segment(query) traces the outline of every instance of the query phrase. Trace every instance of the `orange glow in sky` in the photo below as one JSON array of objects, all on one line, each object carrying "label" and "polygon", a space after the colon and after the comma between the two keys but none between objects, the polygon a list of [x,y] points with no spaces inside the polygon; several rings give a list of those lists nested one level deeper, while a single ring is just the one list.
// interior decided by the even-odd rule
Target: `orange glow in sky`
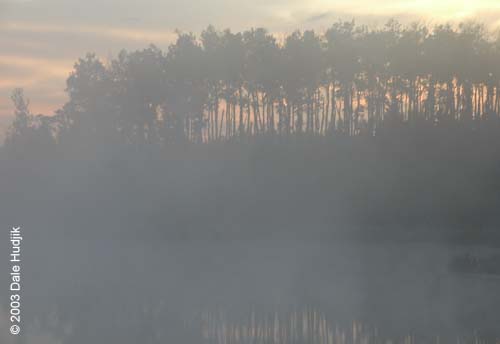
[{"label": "orange glow in sky", "polygon": [[164,50],[175,37],[174,29],[198,33],[210,23],[220,28],[229,27],[236,31],[258,26],[264,26],[275,32],[290,32],[298,28],[314,28],[321,30],[340,18],[349,20],[355,18],[360,22],[376,25],[380,25],[392,17],[404,22],[417,20],[432,23],[448,21],[455,22],[474,19],[496,28],[500,25],[500,0],[341,0],[255,0],[251,2],[238,0],[219,0],[215,1],[199,0],[154,0],[140,1],[132,0],[84,1],[0,0],[0,40],[2,44],[0,56],[0,139],[12,115],[13,110],[9,99],[12,88],[23,87],[31,102],[32,112],[50,114],[65,102],[65,80],[69,74],[75,61],[88,52],[94,52],[106,59],[115,56],[123,48],[130,50],[142,48],[153,42]]}]

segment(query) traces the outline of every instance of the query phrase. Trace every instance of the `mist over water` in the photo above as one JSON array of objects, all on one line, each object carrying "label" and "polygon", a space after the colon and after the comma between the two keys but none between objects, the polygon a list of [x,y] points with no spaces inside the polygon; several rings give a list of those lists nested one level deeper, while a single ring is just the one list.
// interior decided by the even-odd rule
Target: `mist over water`
[{"label": "mist over water", "polygon": [[499,277],[455,274],[449,270],[449,263],[454,254],[481,250],[482,254],[499,253],[495,248],[488,249],[422,243],[412,244],[299,241],[287,240],[159,242],[100,239],[29,238],[26,233],[23,261],[23,308],[26,332],[50,336],[64,343],[79,343],[105,338],[110,342],[133,343],[148,338],[154,342],[175,338],[202,341],[203,328],[210,317],[220,324],[211,326],[249,325],[251,314],[255,317],[253,325],[270,326],[276,316],[282,319],[294,313],[311,312],[325,318],[332,330],[351,332],[353,321],[377,333],[380,338],[401,338],[410,335],[420,338],[471,338],[475,335],[498,336],[496,316],[499,305],[498,290],[500,283]]},{"label": "mist over water", "polygon": [[9,255],[14,245],[7,231],[1,239],[0,290],[0,344],[174,343],[251,344],[296,343],[353,344],[386,343],[497,343],[500,337],[500,212],[500,42],[479,24],[402,26],[393,19],[381,28],[368,28],[351,21],[335,23],[323,33],[295,31],[281,40],[261,27],[236,33],[210,26],[199,35],[181,33],[165,51],[153,45],[133,52],[124,51],[107,62],[91,53],[78,60],[66,82],[69,99],[53,116],[32,114],[27,96],[21,88],[11,93],[16,115],[0,151],[0,216],[3,228],[22,227],[21,293],[22,333],[10,337],[13,309]]}]

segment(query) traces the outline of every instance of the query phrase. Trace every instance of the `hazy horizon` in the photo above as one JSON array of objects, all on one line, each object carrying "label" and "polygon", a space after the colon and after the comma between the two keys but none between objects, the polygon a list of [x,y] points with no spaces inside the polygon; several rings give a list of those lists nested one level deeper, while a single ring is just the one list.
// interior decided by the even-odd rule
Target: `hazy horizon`
[{"label": "hazy horizon", "polygon": [[304,2],[292,0],[280,0],[270,4],[260,0],[249,3],[238,1],[184,2],[152,0],[138,4],[132,1],[121,2],[111,1],[100,2],[90,1],[83,3],[71,1],[0,0],[0,38],[4,43],[0,58],[0,73],[4,76],[0,82],[0,138],[4,133],[13,117],[13,107],[10,100],[11,91],[18,86],[25,89],[33,113],[50,115],[66,102],[65,82],[78,58],[90,51],[105,59],[115,57],[121,49],[132,50],[145,47],[152,43],[164,49],[175,40],[175,29],[196,34],[212,23],[219,29],[229,28],[238,31],[254,27],[264,27],[277,34],[291,32],[297,29],[314,29],[322,32],[335,21],[356,19],[357,22],[373,26],[381,26],[391,17],[403,23],[418,21],[432,24],[437,23],[477,20],[495,30],[499,24],[500,4],[493,1],[442,1],[438,2],[390,0],[379,1],[375,9],[370,1],[359,0],[347,2],[335,1],[318,1]]}]

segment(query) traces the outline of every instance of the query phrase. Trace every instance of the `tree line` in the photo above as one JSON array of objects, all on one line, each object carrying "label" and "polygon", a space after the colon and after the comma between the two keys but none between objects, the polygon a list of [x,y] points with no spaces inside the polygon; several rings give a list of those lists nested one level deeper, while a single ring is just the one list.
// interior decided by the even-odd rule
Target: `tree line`
[{"label": "tree line", "polygon": [[262,28],[235,33],[230,30],[219,31],[210,25],[198,36],[178,32],[178,39],[164,51],[154,45],[133,52],[121,51],[116,58],[104,62],[93,53],[79,59],[66,82],[69,99],[53,116],[33,115],[21,89],[14,90],[12,98],[16,108],[15,119],[6,135],[5,146],[32,144],[39,147],[60,143],[81,142],[152,144],[164,145],[181,142],[205,143],[267,135],[313,135],[374,136],[386,129],[401,127],[448,127],[453,124],[478,129],[481,123],[500,118],[500,36],[496,37],[481,24],[466,22],[455,27],[447,24],[430,27],[419,24],[404,26],[392,19],[382,28],[370,28],[351,21],[335,23],[321,35],[312,30],[294,32],[281,39]]}]

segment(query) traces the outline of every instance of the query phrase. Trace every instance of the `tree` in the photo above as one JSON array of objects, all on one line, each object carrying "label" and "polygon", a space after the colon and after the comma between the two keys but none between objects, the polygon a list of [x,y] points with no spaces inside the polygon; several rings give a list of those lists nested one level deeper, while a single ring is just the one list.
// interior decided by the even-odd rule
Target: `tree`
[{"label": "tree", "polygon": [[52,118],[44,115],[32,115],[29,109],[29,100],[25,98],[23,89],[18,88],[13,91],[11,98],[14,104],[14,119],[12,124],[7,132],[4,145],[11,154],[18,154],[30,156],[36,156],[42,153],[46,153],[52,149],[55,142],[52,125]]}]

